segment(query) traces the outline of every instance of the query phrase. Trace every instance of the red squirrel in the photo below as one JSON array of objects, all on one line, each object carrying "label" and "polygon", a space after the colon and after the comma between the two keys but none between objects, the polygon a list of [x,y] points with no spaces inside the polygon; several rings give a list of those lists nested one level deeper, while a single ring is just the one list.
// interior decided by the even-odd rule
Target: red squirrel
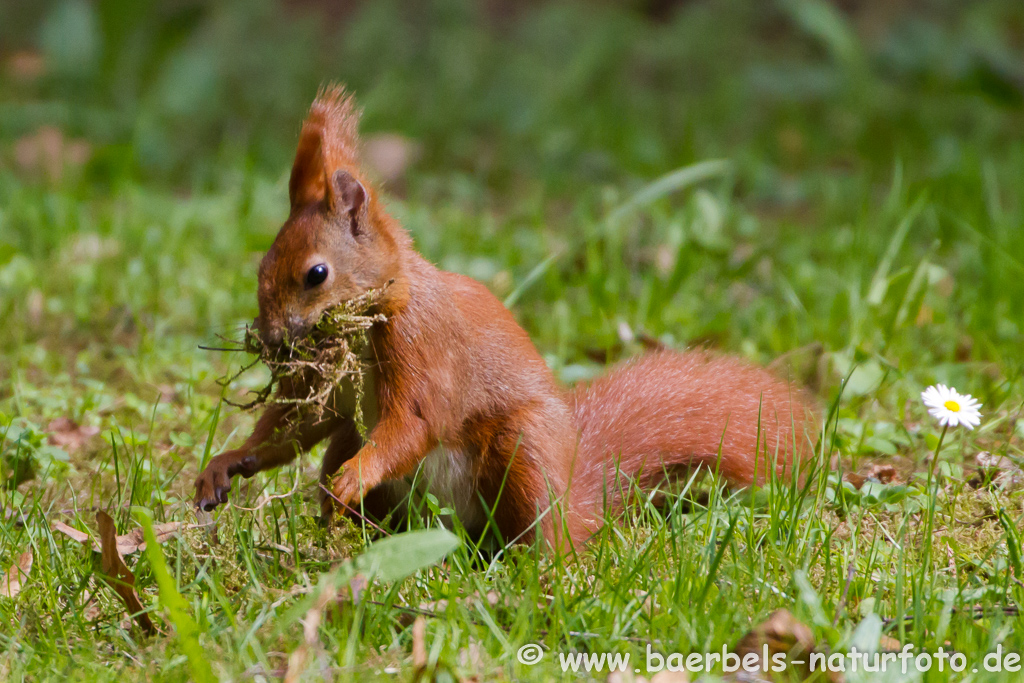
[{"label": "red squirrel", "polygon": [[[364,440],[353,422],[353,391],[338,391],[333,415],[302,420],[287,404],[269,404],[243,445],[214,457],[196,480],[196,504],[207,511],[227,501],[233,475],[246,476],[285,464],[324,439],[329,439],[321,469],[323,511],[358,510],[381,517],[399,508],[416,480],[454,512],[467,530],[481,532],[492,522],[505,542],[531,542],[538,531],[555,548],[585,542],[632,489],[649,490],[670,476],[699,467],[720,472],[730,484],[744,486],[763,480],[771,467],[784,477],[806,448],[814,414],[798,389],[739,359],[701,351],[657,352],[631,360],[598,379],[569,391],[560,387],[530,339],[503,304],[478,281],[438,269],[415,251],[408,233],[387,213],[360,166],[357,133],[358,113],[351,96],[340,86],[322,88],[302,127],[289,184],[290,214],[259,267],[257,331],[264,342],[273,346],[309,332],[325,310],[390,282],[378,307],[387,320],[370,329],[363,410],[368,431]],[[294,396],[295,387],[282,386],[281,393]]]}]

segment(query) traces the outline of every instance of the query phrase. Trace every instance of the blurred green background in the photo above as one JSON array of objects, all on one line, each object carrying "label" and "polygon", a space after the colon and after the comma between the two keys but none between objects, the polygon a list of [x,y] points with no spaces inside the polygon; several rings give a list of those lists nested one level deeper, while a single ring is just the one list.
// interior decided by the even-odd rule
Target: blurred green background
[{"label": "blurred green background", "polygon": [[557,371],[569,382],[651,338],[673,346],[704,344],[764,361],[795,350],[812,350],[800,373],[817,389],[831,385],[859,361],[858,387],[865,396],[885,378],[920,371],[919,383],[941,378],[1006,397],[1022,366],[1024,146],[1024,6],[1019,1],[867,0],[521,2],[449,0],[338,2],[61,0],[0,5],[0,261],[1,371],[121,381],[127,355],[139,361],[130,378],[153,385],[222,370],[223,358],[197,351],[195,343],[232,333],[255,313],[255,265],[287,213],[285,182],[301,120],[319,85],[332,79],[349,84],[363,107],[369,162],[386,184],[391,208],[410,229],[420,249],[440,266],[479,278],[509,302]]}]

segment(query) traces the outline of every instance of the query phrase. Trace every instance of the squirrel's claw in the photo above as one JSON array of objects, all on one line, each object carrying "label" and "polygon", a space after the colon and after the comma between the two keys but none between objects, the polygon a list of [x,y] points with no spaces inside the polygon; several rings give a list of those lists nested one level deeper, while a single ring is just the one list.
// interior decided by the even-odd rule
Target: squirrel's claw
[{"label": "squirrel's claw", "polygon": [[225,468],[219,467],[215,459],[204,470],[196,480],[196,490],[195,501],[198,508],[208,512],[213,510],[219,505],[227,503],[231,485],[230,477]]}]

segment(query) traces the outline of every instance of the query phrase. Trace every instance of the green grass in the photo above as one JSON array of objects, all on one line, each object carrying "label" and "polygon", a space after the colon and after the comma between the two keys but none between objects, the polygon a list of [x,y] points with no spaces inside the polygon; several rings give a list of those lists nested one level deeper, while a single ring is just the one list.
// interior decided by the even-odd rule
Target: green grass
[{"label": "green grass", "polygon": [[[808,0],[773,3],[691,2],[662,22],[620,4],[540,4],[505,15],[453,0],[401,4],[375,0],[335,23],[263,3],[70,2],[0,9],[0,257],[0,571],[31,547],[36,561],[18,597],[0,599],[0,678],[7,680],[203,680],[278,677],[305,642],[302,619],[327,589],[370,563],[342,564],[375,538],[361,529],[327,534],[315,524],[318,452],[242,485],[208,526],[126,559],[161,632],[149,637],[133,627],[90,552],[50,527],[57,520],[96,534],[95,509],[108,509],[123,534],[144,520],[193,522],[191,482],[205,458],[242,441],[254,419],[222,402],[258,385],[216,383],[244,359],[197,348],[237,333],[255,314],[256,264],[287,213],[287,173],[302,114],[323,79],[345,80],[365,107],[364,132],[397,131],[417,141],[423,154],[386,198],[423,253],[442,267],[472,275],[506,298],[559,378],[570,384],[641,348],[626,329],[678,348],[703,345],[771,364],[808,386],[829,416],[812,485],[731,494],[702,481],[661,507],[639,505],[630,524],[613,524],[573,562],[554,561],[533,547],[479,553],[468,538],[444,560],[414,572],[413,559],[325,613],[306,655],[306,679],[412,679],[413,620],[424,615],[428,672],[440,679],[549,680],[560,675],[558,652],[629,652],[643,664],[648,642],[657,652],[721,652],[779,607],[792,611],[826,653],[877,645],[879,632],[925,651],[951,648],[968,656],[968,674],[930,673],[909,680],[1017,681],[1018,674],[969,673],[990,650],[1024,651],[1015,609],[1024,600],[1021,486],[982,482],[972,466],[980,450],[1020,463],[1024,453],[1024,70],[1024,13],[1019,2],[931,3],[915,14],[887,14],[871,1],[849,16]],[[946,435],[932,487],[927,472],[940,432],[917,397],[924,386],[943,381],[984,401],[981,428]],[[47,124],[88,145],[87,164],[66,163],[58,180],[17,154],[17,144]],[[899,481],[854,488],[839,476],[874,461],[897,464]],[[62,417],[98,431],[77,448],[49,443],[50,423]],[[16,49],[44,55],[43,75],[18,76],[10,57]],[[518,648],[536,642],[549,649],[541,665],[517,663]]]}]

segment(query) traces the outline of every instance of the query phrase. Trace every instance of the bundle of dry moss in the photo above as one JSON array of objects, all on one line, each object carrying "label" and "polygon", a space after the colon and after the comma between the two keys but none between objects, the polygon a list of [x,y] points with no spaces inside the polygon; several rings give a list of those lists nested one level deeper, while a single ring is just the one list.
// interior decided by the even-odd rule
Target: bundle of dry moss
[{"label": "bundle of dry moss", "polygon": [[[228,383],[261,362],[270,370],[270,381],[256,392],[253,400],[244,404],[231,404],[249,410],[265,404],[292,404],[306,417],[321,418],[325,412],[333,412],[332,401],[335,389],[346,379],[352,382],[355,392],[356,425],[362,424],[360,412],[363,390],[362,374],[365,366],[362,356],[368,342],[367,331],[375,324],[387,320],[381,313],[372,313],[381,299],[389,284],[381,288],[369,290],[359,297],[327,310],[308,335],[274,347],[265,344],[256,329],[247,327],[241,349],[258,357],[229,379]],[[284,385],[286,392],[279,391]]]}]

